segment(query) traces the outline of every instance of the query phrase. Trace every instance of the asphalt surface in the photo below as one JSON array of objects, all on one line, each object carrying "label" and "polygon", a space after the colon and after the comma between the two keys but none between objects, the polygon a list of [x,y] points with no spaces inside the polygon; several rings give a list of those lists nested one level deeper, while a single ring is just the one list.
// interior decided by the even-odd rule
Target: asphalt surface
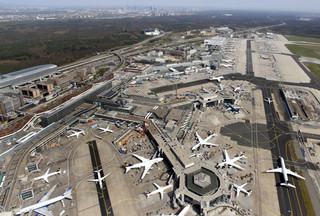
[{"label": "asphalt surface", "polygon": [[[105,181],[102,182],[103,188],[102,190],[99,185],[100,184],[96,184],[96,186],[101,213],[102,216],[111,216],[115,215],[113,213],[110,199]],[[101,162],[98,149],[96,143],[95,139],[94,141],[87,142],[90,152],[92,163],[94,178],[98,180],[98,175],[95,171],[102,169]],[[103,170],[100,171],[101,177],[105,176]]]}]

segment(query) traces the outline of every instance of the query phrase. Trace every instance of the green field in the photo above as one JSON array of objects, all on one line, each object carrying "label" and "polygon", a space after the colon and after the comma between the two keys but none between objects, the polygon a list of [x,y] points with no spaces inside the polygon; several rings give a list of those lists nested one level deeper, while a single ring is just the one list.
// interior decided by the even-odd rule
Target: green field
[{"label": "green field", "polygon": [[290,44],[286,44],[286,47],[294,54],[307,57],[311,57],[320,59],[320,47],[313,46],[301,45]]},{"label": "green field", "polygon": [[290,41],[302,41],[314,43],[320,43],[320,39],[316,38],[303,37],[291,36],[285,36],[286,39]]},{"label": "green field", "polygon": [[320,76],[320,65],[318,64],[307,64],[307,66],[312,72],[318,76]]}]

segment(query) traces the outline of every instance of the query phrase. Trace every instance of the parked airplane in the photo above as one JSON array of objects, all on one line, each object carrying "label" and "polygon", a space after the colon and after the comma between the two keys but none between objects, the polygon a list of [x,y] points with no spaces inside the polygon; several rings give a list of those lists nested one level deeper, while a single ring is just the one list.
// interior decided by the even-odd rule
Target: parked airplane
[{"label": "parked airplane", "polygon": [[102,177],[101,176],[100,172],[103,170],[101,169],[97,171],[93,171],[97,173],[98,177],[98,179],[90,179],[87,181],[99,183],[100,189],[103,189],[103,186],[102,181],[108,176],[109,176],[110,173],[109,173],[106,175]]},{"label": "parked airplane", "polygon": [[131,166],[126,167],[126,172],[133,168],[139,168],[144,167],[144,171],[140,179],[143,179],[148,172],[150,168],[151,168],[153,164],[157,163],[163,160],[163,158],[158,157],[160,158],[151,159],[147,159],[141,156],[134,154],[133,155],[141,161],[141,163],[135,164]]},{"label": "parked airplane", "polygon": [[15,213],[17,215],[24,215],[25,213],[29,213],[29,215],[32,215],[33,210],[34,211],[42,215],[47,216],[53,216],[53,215],[47,208],[48,206],[57,202],[60,201],[63,203],[63,199],[72,199],[72,194],[71,196],[72,191],[72,187],[68,188],[66,192],[59,196],[51,199],[48,199],[49,197],[55,189],[57,185],[58,184],[56,184],[38,201],[39,202],[35,204],[24,208]]},{"label": "parked airplane", "polygon": [[196,131],[196,136],[199,142],[190,149],[193,150],[193,151],[199,148],[204,145],[209,146],[218,146],[218,144],[214,144],[207,141],[209,140],[214,136],[218,136],[214,134],[213,134],[204,139],[201,138],[197,132]]},{"label": "parked airplane", "polygon": [[222,59],[222,62],[229,63],[234,63],[234,60]]},{"label": "parked airplane", "polygon": [[223,63],[219,65],[222,67],[223,67],[231,69],[233,68],[233,65],[229,64],[223,64]]},{"label": "parked airplane", "polygon": [[218,85],[218,86],[220,90],[224,90],[224,88],[220,82]]},{"label": "parked airplane", "polygon": [[109,129],[109,125],[107,128],[105,128],[98,126],[98,129],[103,131],[99,132],[102,133],[108,132],[113,133],[113,130]]},{"label": "parked airplane", "polygon": [[225,78],[222,76],[218,76],[220,77],[210,77],[211,82],[212,80],[216,80],[220,83],[222,78],[223,79]]},{"label": "parked airplane", "polygon": [[227,152],[228,151],[224,149],[223,151],[224,153],[225,158],[222,162],[217,165],[217,168],[228,167],[234,167],[240,170],[246,170],[233,162],[235,162],[242,158],[246,158],[246,156],[245,156],[241,153],[240,155],[235,157],[231,159],[230,158]]},{"label": "parked airplane", "polygon": [[242,84],[241,84],[239,85],[237,86],[239,87],[230,86],[232,87],[234,92],[240,92],[242,87]]},{"label": "parked airplane", "polygon": [[[186,205],[183,209],[184,210],[180,211],[180,213],[178,215],[170,214],[170,216],[186,216],[186,215],[189,210],[191,206],[190,205]],[[166,216],[163,214],[159,215],[162,216]]]},{"label": "parked airplane", "polygon": [[251,190],[247,191],[249,190],[244,189],[244,186],[248,185],[246,184],[248,183],[244,183],[244,184],[239,186],[239,185],[233,183],[233,185],[236,190],[236,197],[238,197],[240,192],[242,192],[246,194],[247,196],[251,196],[249,195],[253,192]]},{"label": "parked airplane", "polygon": [[154,185],[157,189],[151,192],[146,194],[148,198],[152,195],[157,193],[161,193],[160,194],[161,201],[163,199],[164,191],[170,188],[172,188],[173,185],[170,184],[162,187],[155,183],[153,183]]},{"label": "parked airplane", "polygon": [[272,102],[273,102],[270,98],[270,97],[267,98],[263,100],[270,104]]},{"label": "parked airplane", "polygon": [[296,188],[296,187],[288,182],[288,175],[291,175],[301,179],[305,180],[305,178],[299,175],[295,172],[291,171],[291,170],[286,168],[285,165],[284,159],[281,156],[280,159],[281,167],[279,167],[275,169],[271,169],[266,171],[268,173],[276,172],[281,173],[282,173],[284,179],[284,183],[280,183],[281,186],[292,187],[292,188]]},{"label": "parked airplane", "polygon": [[239,113],[239,111],[241,107],[237,107],[233,106],[232,105],[228,103],[227,106],[229,107],[225,110],[227,111],[231,111],[235,113]]},{"label": "parked airplane", "polygon": [[46,183],[50,183],[49,182],[48,178],[55,175],[59,174],[59,175],[61,174],[61,170],[60,168],[55,172],[49,173],[50,168],[48,168],[48,169],[44,175],[40,176],[37,177],[32,180],[33,181],[41,180],[41,179],[45,181]]},{"label": "parked airplane", "polygon": [[73,134],[67,136],[67,138],[69,138],[75,136],[77,137],[78,140],[80,134],[86,135],[84,134],[86,133],[82,130],[80,131],[76,131],[72,130]]},{"label": "parked airplane", "polygon": [[202,86],[201,89],[204,93],[210,93],[210,91],[206,89]]}]

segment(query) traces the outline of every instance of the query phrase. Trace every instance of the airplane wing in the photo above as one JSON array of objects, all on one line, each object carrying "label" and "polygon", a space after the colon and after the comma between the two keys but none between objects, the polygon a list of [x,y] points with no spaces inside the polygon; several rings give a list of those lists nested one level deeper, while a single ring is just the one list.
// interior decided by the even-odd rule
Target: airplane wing
[{"label": "airplane wing", "polygon": [[199,142],[198,144],[194,145],[191,149],[191,150],[195,150],[199,148],[200,144]]},{"label": "airplane wing", "polygon": [[52,194],[55,189],[57,185],[56,183],[44,196],[40,199],[38,203],[44,202],[44,201],[48,200],[49,196]]},{"label": "airplane wing", "polygon": [[225,160],[225,161],[229,161],[230,159],[230,158],[226,150],[224,150]]},{"label": "airplane wing", "polygon": [[236,164],[232,162],[231,162],[227,163],[227,164],[240,170],[245,170],[245,169]]},{"label": "airplane wing", "polygon": [[265,171],[268,173],[274,173],[272,172],[282,173],[282,168],[275,168],[277,169],[272,169]]},{"label": "airplane wing", "polygon": [[43,179],[46,183],[49,183],[48,177],[46,176],[44,176]]},{"label": "airplane wing", "polygon": [[147,164],[144,169],[144,171],[141,177],[141,179],[143,179],[153,164]]},{"label": "airplane wing", "polygon": [[207,143],[208,139],[209,141],[213,136],[217,136],[214,134],[211,135],[206,138],[205,138],[203,143]]},{"label": "airplane wing", "polygon": [[145,162],[149,161],[149,160],[141,156],[134,154],[132,155],[134,156],[140,160],[140,161]]},{"label": "airplane wing", "polygon": [[108,173],[108,174],[101,178],[101,180],[103,180],[107,177],[108,177],[110,173]]},{"label": "airplane wing", "polygon": [[238,198],[240,191],[239,187],[236,187],[237,191],[236,189],[236,198],[237,196]]},{"label": "airplane wing", "polygon": [[202,139],[196,131],[196,135],[199,142],[203,141],[202,140]]},{"label": "airplane wing", "polygon": [[154,186],[158,189],[161,188],[158,184],[154,183],[153,182]]},{"label": "airplane wing", "polygon": [[100,180],[96,179],[88,179],[89,182],[98,182]]},{"label": "airplane wing", "polygon": [[290,175],[294,176],[301,179],[305,180],[305,178],[292,171],[291,170],[286,168],[287,174]]},{"label": "airplane wing", "polygon": [[178,215],[179,216],[185,216],[189,210],[190,209],[190,205],[188,205],[185,207],[184,208]]},{"label": "airplane wing", "polygon": [[160,192],[160,197],[162,201],[164,195],[164,191],[162,189]]},{"label": "airplane wing", "polygon": [[42,215],[47,216],[55,216],[45,207],[37,209],[34,210],[34,211]]}]

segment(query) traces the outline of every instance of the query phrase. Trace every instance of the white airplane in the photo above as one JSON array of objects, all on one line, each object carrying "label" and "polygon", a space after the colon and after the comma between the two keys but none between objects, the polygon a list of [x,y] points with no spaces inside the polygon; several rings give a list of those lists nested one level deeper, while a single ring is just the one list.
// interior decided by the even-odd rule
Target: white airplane
[{"label": "white airplane", "polygon": [[231,159],[230,158],[227,152],[228,151],[224,149],[223,151],[224,153],[225,158],[222,162],[217,165],[217,168],[228,167],[234,167],[240,170],[246,170],[233,162],[235,162],[242,158],[248,158],[242,154],[239,155],[241,156],[237,156]]},{"label": "white airplane", "polygon": [[99,132],[102,133],[108,132],[113,133],[113,130],[109,129],[109,125],[107,128],[105,128],[98,126],[98,129],[103,131]]},{"label": "white airplane", "polygon": [[222,78],[223,79],[225,78],[222,76],[218,76],[220,77],[210,77],[211,82],[212,80],[216,80],[220,83]]},{"label": "white airplane", "polygon": [[157,163],[163,160],[163,158],[158,157],[160,158],[150,159],[150,160],[138,155],[134,154],[132,155],[134,156],[140,160],[141,162],[142,163],[135,164],[131,166],[126,167],[126,171],[127,173],[130,169],[135,168],[139,168],[144,167],[144,171],[140,179],[143,179],[148,172],[150,168],[151,168],[153,164]]},{"label": "white airplane", "polygon": [[242,87],[242,84],[241,84],[239,85],[237,86],[239,87],[230,86],[232,87],[234,92],[240,92]]},{"label": "white airplane", "polygon": [[229,64],[223,64],[223,63],[219,65],[222,67],[223,67],[231,69],[233,68],[233,65]]},{"label": "white airplane", "polygon": [[249,195],[253,192],[251,190],[249,191],[245,189],[244,188],[245,185],[246,187],[247,183],[245,183],[242,185],[240,185],[240,186],[233,183],[233,185],[236,190],[236,197],[238,197],[240,192],[242,192],[246,194],[247,196],[251,196]]},{"label": "white airplane", "polygon": [[234,63],[234,60],[222,59],[222,62],[229,63]]},{"label": "white airplane", "polygon": [[295,172],[291,171],[291,170],[286,168],[285,165],[284,159],[281,156],[280,159],[281,167],[279,167],[275,169],[271,169],[266,171],[268,173],[276,172],[278,173],[282,173],[284,179],[284,183],[279,184],[282,186],[283,186],[295,188],[295,186],[289,183],[288,180],[288,175],[291,175],[301,179],[305,180],[305,178],[299,175]]},{"label": "white airplane", "polygon": [[170,188],[172,188],[173,185],[170,184],[162,187],[155,183],[153,183],[156,188],[157,186],[157,189],[151,192],[146,194],[148,198],[152,195],[157,193],[161,193],[160,194],[161,201],[163,199],[164,191]]},{"label": "white airplane", "polygon": [[55,172],[49,173],[50,168],[48,168],[48,169],[44,175],[37,177],[32,180],[33,181],[41,180],[41,179],[45,181],[46,183],[50,183],[49,182],[48,178],[55,175],[59,174],[59,175],[61,174],[61,170],[60,168]]},{"label": "white airplane", "polygon": [[201,90],[205,93],[210,93],[210,91],[206,89],[202,86]]},{"label": "white airplane", "polygon": [[82,130],[80,131],[76,131],[72,130],[73,134],[67,136],[67,138],[69,138],[75,136],[77,137],[78,140],[80,134],[86,135],[84,134],[86,133]]},{"label": "white airplane", "polygon": [[270,97],[267,98],[263,100],[270,104],[272,102],[273,102],[270,98]]},{"label": "white airplane", "polygon": [[[177,215],[175,215],[171,213],[169,216],[186,216],[186,215],[189,210],[191,206],[190,205],[186,205],[183,209],[184,210],[180,211],[181,212]],[[163,214],[162,214],[159,216],[167,216]]]},{"label": "white airplane", "polygon": [[58,184],[56,184],[46,194],[35,204],[24,208],[15,213],[15,215],[24,215],[25,213],[29,213],[30,216],[31,216],[33,211],[37,212],[39,214],[46,216],[53,216],[53,213],[48,210],[47,207],[48,206],[55,203],[59,201],[61,201],[64,207],[63,200],[64,199],[72,199],[72,194],[71,196],[72,191],[72,187],[68,188],[66,192],[59,196],[51,199],[48,199],[49,197],[55,189],[57,185]]},{"label": "white airplane", "polygon": [[190,149],[193,151],[199,148],[204,145],[209,146],[218,146],[218,144],[214,144],[207,141],[209,140],[214,136],[218,136],[214,134],[213,134],[204,139],[201,138],[197,132],[196,131],[196,136],[199,142]]},{"label": "white airplane", "polygon": [[110,173],[109,173],[106,175],[102,177],[101,176],[100,172],[103,170],[101,169],[97,171],[93,171],[97,173],[98,177],[98,179],[91,179],[87,180],[90,182],[94,182],[99,183],[100,189],[103,189],[102,181],[108,176],[109,176]]}]

